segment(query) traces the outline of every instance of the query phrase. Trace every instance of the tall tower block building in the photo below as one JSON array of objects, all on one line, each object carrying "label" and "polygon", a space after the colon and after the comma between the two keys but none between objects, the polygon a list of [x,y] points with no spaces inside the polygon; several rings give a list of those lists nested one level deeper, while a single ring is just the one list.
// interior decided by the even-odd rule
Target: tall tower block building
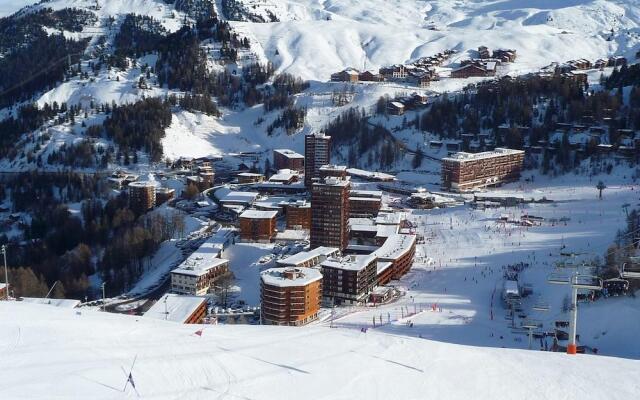
[{"label": "tall tower block building", "polygon": [[349,179],[342,179],[335,177],[328,177],[324,179],[325,180],[313,182],[312,187],[310,244],[312,249],[320,246],[331,247],[336,247],[343,251],[348,246],[349,238],[348,224],[349,214],[349,195],[351,185]]},{"label": "tall tower block building", "polygon": [[317,133],[313,134],[305,135],[305,164],[304,168],[305,174],[305,186],[309,188],[311,185],[313,178],[319,177],[319,171],[322,166],[330,163],[330,143],[331,137],[321,133]]}]

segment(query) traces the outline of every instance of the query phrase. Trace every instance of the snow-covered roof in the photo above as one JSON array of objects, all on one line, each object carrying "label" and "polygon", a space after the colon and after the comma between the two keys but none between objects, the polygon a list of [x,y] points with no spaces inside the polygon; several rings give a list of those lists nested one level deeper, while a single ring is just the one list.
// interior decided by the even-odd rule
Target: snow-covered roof
[{"label": "snow-covered roof", "polygon": [[514,280],[505,280],[504,285],[504,293],[510,295],[508,294],[515,295],[519,295],[519,291],[518,282]]},{"label": "snow-covered roof", "polygon": [[373,253],[377,258],[385,261],[394,260],[406,254],[416,242],[416,236],[408,234],[394,234],[387,238],[382,246]]},{"label": "snow-covered roof", "polygon": [[[21,300],[22,301],[29,303],[48,305],[61,308],[70,308],[68,309],[76,308],[81,302],[80,300],[68,299],[60,299],[44,298],[22,297]],[[0,289],[1,289],[4,284],[0,284]]]},{"label": "snow-covered roof", "polygon": [[276,174],[272,175],[269,179],[270,182],[288,182],[292,180],[294,178],[299,176],[299,175],[298,171],[293,170],[289,169],[280,169]]},{"label": "snow-covered roof", "polygon": [[274,149],[273,151],[291,159],[304,159],[304,156],[292,150],[288,149]]},{"label": "snow-covered roof", "polygon": [[350,226],[353,225],[375,225],[375,223],[374,219],[370,218],[360,218],[354,217],[348,219],[348,223]]},{"label": "snow-covered roof", "polygon": [[309,230],[299,229],[287,229],[276,234],[275,241],[295,241],[308,240],[310,235]]},{"label": "snow-covered roof", "polygon": [[393,175],[381,172],[376,172],[368,171],[356,168],[348,168],[347,173],[352,176],[368,179],[377,180],[381,180],[383,181],[396,179]]},{"label": "snow-covered roof", "polygon": [[386,261],[378,261],[377,264],[377,275],[379,275],[392,266],[392,262]]},{"label": "snow-covered roof", "polygon": [[231,191],[219,200],[222,203],[230,202],[233,203],[237,203],[252,204],[260,194],[256,192],[249,192]]},{"label": "snow-covered roof", "polygon": [[374,190],[351,190],[350,192],[350,196],[353,197],[369,197],[382,198],[382,194],[383,195],[382,191]]},{"label": "snow-covered roof", "polygon": [[228,228],[220,228],[214,235],[209,238],[181,264],[175,269],[170,272],[183,275],[200,276],[204,274],[208,271],[230,261],[218,257],[222,250],[229,245],[232,240],[235,230]]},{"label": "snow-covered roof", "polygon": [[496,150],[477,153],[458,152],[449,157],[446,157],[441,160],[445,161],[460,162],[471,161],[507,155],[524,154],[524,151],[520,150],[504,148],[496,148]]},{"label": "snow-covered roof", "polygon": [[129,183],[128,186],[129,187],[142,188],[151,187],[155,188],[161,184],[157,181],[151,181],[145,180],[143,181],[137,181]]},{"label": "snow-covered roof", "polygon": [[394,212],[392,213],[380,213],[375,219],[375,223],[379,225],[396,225],[400,224],[403,219],[405,219],[405,214],[402,212]]},{"label": "snow-covered roof", "polygon": [[243,173],[239,173],[238,176],[249,177],[260,177],[264,175],[257,173],[245,172],[241,172]]},{"label": "snow-covered roof", "polygon": [[276,217],[277,215],[277,211],[266,211],[250,209],[251,210],[245,210],[240,216],[240,218],[257,219],[271,219]]},{"label": "snow-covered roof", "polygon": [[376,237],[384,238],[385,237],[389,237],[394,234],[398,233],[399,225],[376,225]]},{"label": "snow-covered roof", "polygon": [[312,260],[315,258],[323,259],[328,257],[334,254],[338,253],[339,249],[334,247],[327,247],[321,246],[312,250],[298,253],[289,257],[277,261],[278,265],[294,266],[302,264]]},{"label": "snow-covered roof", "polygon": [[349,227],[350,231],[355,232],[377,232],[378,230],[378,226],[374,225],[360,224],[350,224]]},{"label": "snow-covered roof", "polygon": [[332,257],[327,259],[321,263],[321,267],[326,267],[339,269],[353,271],[359,271],[365,269],[371,262],[376,260],[376,257],[373,253],[368,255],[350,255],[343,257],[338,258],[336,257]]},{"label": "snow-covered roof", "polygon": [[272,268],[261,272],[260,276],[263,283],[267,285],[282,287],[292,287],[305,286],[311,283],[322,279],[322,275],[319,270],[311,268],[299,267],[301,268]]},{"label": "snow-covered roof", "polygon": [[326,164],[326,165],[321,166],[319,170],[322,171],[346,171],[347,169],[347,167],[343,165],[330,164]]},{"label": "snow-covered roof", "polygon": [[363,197],[351,196],[350,198],[349,196],[349,201],[354,201],[373,202],[380,202],[381,200],[380,198],[374,197]]},{"label": "snow-covered roof", "polygon": [[174,294],[166,294],[155,303],[144,315],[144,317],[181,323],[186,322],[203,303],[206,303],[206,298],[194,296],[185,296]]},{"label": "snow-covered roof", "polygon": [[350,185],[350,181],[347,179],[342,179],[338,177],[329,176],[324,179],[324,181],[320,182],[314,182],[313,185],[317,185],[336,186],[346,186]]}]

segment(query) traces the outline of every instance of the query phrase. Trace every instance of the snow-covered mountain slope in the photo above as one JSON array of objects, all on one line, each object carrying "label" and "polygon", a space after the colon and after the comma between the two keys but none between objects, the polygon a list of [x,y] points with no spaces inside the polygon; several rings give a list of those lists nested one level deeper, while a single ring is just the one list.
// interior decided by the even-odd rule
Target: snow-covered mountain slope
[{"label": "snow-covered mountain slope", "polygon": [[20,10],[27,5],[25,12],[46,8],[50,8],[55,11],[67,8],[91,9],[99,18],[116,17],[130,13],[150,16],[161,21],[167,30],[173,31],[179,29],[182,24],[180,17],[185,16],[176,11],[172,4],[168,4],[160,0],[44,0],[40,3],[35,0],[2,0],[0,6],[0,17],[10,15]]},{"label": "snow-covered mountain slope", "polygon": [[[431,398],[452,399],[631,399],[639,392],[640,365],[637,361],[593,356],[568,356],[564,354],[501,349],[478,348],[434,342],[414,337],[319,327],[309,329],[225,325],[205,327],[201,338],[193,333],[200,328],[144,318],[95,312],[58,309],[46,305],[0,302],[0,348],[3,354],[0,358],[2,396],[11,399],[43,398],[78,399],[123,399],[132,397],[162,399],[238,398],[243,399],[417,399]],[[131,373],[138,397],[130,384],[124,389],[128,373],[135,359]]]},{"label": "snow-covered mountain slope", "polygon": [[370,68],[404,62],[452,48],[460,51],[459,58],[468,56],[467,51],[482,46],[518,49],[519,61],[515,68],[521,71],[539,68],[553,61],[564,61],[576,58],[594,59],[613,54],[632,56],[639,42],[640,2],[636,0],[502,0],[494,1],[463,0],[454,2],[447,0],[375,0],[364,2],[344,0],[323,1],[307,0],[286,0],[286,12],[281,5],[273,8],[273,12],[283,22],[262,24],[239,22],[235,24],[242,30],[252,33],[268,58],[272,59],[282,69],[309,79],[328,79],[329,74],[345,67]]}]

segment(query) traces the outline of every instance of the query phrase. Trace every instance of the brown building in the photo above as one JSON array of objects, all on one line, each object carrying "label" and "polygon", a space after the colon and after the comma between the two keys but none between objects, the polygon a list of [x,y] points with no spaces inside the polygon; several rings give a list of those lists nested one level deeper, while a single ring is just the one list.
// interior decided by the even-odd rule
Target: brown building
[{"label": "brown building", "polygon": [[5,300],[8,298],[9,290],[8,285],[5,283],[0,283],[0,300]]},{"label": "brown building", "polygon": [[389,236],[381,247],[372,253],[378,260],[380,268],[385,267],[385,262],[392,263],[388,267],[391,271],[379,270],[378,281],[378,285],[386,284],[389,276],[393,279],[398,279],[408,272],[413,264],[415,255],[416,239],[416,235],[406,234],[393,234]]},{"label": "brown building", "polygon": [[156,200],[156,204],[158,205],[163,204],[172,200],[175,198],[175,189],[173,189],[165,187],[156,187],[155,192]]},{"label": "brown building", "polygon": [[398,64],[393,66],[383,67],[379,69],[379,73],[385,80],[402,79],[406,78],[408,74],[407,68],[403,65]]},{"label": "brown building", "polygon": [[345,166],[335,165],[331,164],[327,164],[320,167],[319,172],[319,176],[322,180],[327,177],[337,177],[343,179],[347,177],[347,167]]},{"label": "brown building", "polygon": [[451,72],[451,78],[458,78],[481,77],[486,77],[495,75],[496,70],[495,67],[495,63],[487,63],[487,66],[475,63],[471,63],[473,64],[468,64],[461,67],[452,71]]},{"label": "brown building", "polygon": [[500,60],[502,62],[515,62],[517,57],[517,53],[515,49],[497,49],[493,51],[493,53],[492,58]]},{"label": "brown building", "polygon": [[129,193],[129,206],[136,214],[143,214],[156,206],[156,189],[157,185],[156,182],[146,181],[138,181],[129,183],[128,187]]},{"label": "brown building", "polygon": [[311,248],[322,246],[332,247],[336,247],[343,251],[347,246],[349,238],[348,228],[349,208],[349,193],[351,185],[349,179],[341,179],[334,177],[330,177],[321,182],[314,182],[312,186],[312,199],[311,203],[312,215],[310,236]]},{"label": "brown building", "polygon": [[350,218],[365,218],[377,216],[382,204],[382,192],[378,191],[357,190],[353,190],[350,192],[349,203],[349,214]]},{"label": "brown building", "polygon": [[225,259],[217,257],[217,251],[212,241],[207,241],[181,264],[171,272],[171,292],[184,295],[193,295],[195,296],[206,295],[217,280],[229,274],[229,261]]},{"label": "brown building", "polygon": [[300,229],[309,230],[311,227],[311,205],[308,201],[300,200],[302,201],[291,202],[285,205],[284,208],[286,216],[286,225],[287,229]]},{"label": "brown building", "polygon": [[479,46],[477,52],[478,50],[478,58],[482,59],[486,59],[490,58],[490,53],[489,49],[485,46]]},{"label": "brown building", "polygon": [[368,71],[365,71],[359,74],[359,80],[362,81],[379,82],[383,81],[383,79],[382,75]]},{"label": "brown building", "polygon": [[331,74],[331,81],[338,82],[344,82],[357,83],[359,79],[359,72],[354,69],[346,69],[336,73]]},{"label": "brown building", "polygon": [[389,114],[394,115],[403,115],[405,111],[405,105],[400,102],[396,101],[392,101],[387,104],[387,110]]},{"label": "brown building", "polygon": [[261,316],[263,324],[297,326],[303,325],[317,319],[322,297],[322,286],[323,278],[321,273],[317,269],[305,268],[273,268],[265,270],[261,274]]},{"label": "brown building", "polygon": [[186,181],[187,179],[187,185],[192,185],[198,188],[199,191],[203,191],[212,187],[213,187],[213,172],[211,175],[207,175],[203,176],[199,175],[195,176],[187,176]]},{"label": "brown building", "polygon": [[273,149],[273,166],[275,170],[287,169],[294,170],[300,172],[304,172],[304,157],[303,155],[288,149]]},{"label": "brown building", "polygon": [[524,158],[524,151],[502,148],[497,148],[493,151],[472,154],[470,153],[460,152],[442,160],[442,184],[445,189],[458,192],[466,191],[489,186],[495,186],[504,183],[518,180],[522,169]]},{"label": "brown building", "polygon": [[366,302],[369,294],[376,285],[377,277],[377,260],[375,255],[371,254],[369,255],[351,255],[340,258],[330,258],[321,263],[321,267],[323,278],[323,297],[329,299],[335,304],[358,304]]},{"label": "brown building", "polygon": [[263,182],[265,177],[261,174],[256,173],[242,172],[237,175],[237,179],[239,184],[247,184]]},{"label": "brown building", "polygon": [[312,180],[319,177],[319,169],[324,165],[330,164],[330,143],[331,137],[320,133],[305,135],[305,185],[307,188],[311,187]]},{"label": "brown building", "polygon": [[261,242],[270,242],[276,233],[276,221],[277,211],[268,211],[250,210],[252,209],[244,211],[239,217],[240,234],[241,240]]}]

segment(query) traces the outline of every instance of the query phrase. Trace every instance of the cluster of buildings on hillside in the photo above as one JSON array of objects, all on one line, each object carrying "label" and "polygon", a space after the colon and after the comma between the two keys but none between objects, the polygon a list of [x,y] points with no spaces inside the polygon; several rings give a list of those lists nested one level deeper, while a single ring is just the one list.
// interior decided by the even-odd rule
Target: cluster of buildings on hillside
[{"label": "cluster of buildings on hillside", "polygon": [[365,82],[382,82],[387,81],[407,83],[422,88],[428,87],[431,81],[440,79],[435,68],[441,65],[453,54],[455,54],[455,50],[445,50],[445,51],[432,56],[420,58],[413,62],[406,64],[397,64],[380,68],[378,73],[367,71],[361,72],[353,68],[349,68],[331,75],[331,81],[336,82],[346,82],[350,83]]},{"label": "cluster of buildings on hillside", "polygon": [[498,66],[504,63],[514,63],[517,57],[516,50],[512,49],[495,49],[492,54],[486,46],[480,46],[477,51],[478,53],[478,58],[474,58],[462,61],[459,67],[451,71],[451,78],[487,77],[495,76],[497,71]]},{"label": "cluster of buildings on hillside", "polygon": [[[117,190],[126,190],[129,198],[129,207],[135,212],[139,214],[145,213],[157,206],[170,201],[176,198],[175,189],[163,186],[153,175],[146,179],[140,179],[139,175],[120,170],[116,170],[107,178],[107,182],[112,189]],[[181,158],[171,165],[174,171],[174,175],[183,178],[185,188],[192,185],[200,192],[201,192],[214,186],[215,173],[212,164],[212,160],[208,158],[191,159]],[[162,173],[157,174],[162,177]]]}]

